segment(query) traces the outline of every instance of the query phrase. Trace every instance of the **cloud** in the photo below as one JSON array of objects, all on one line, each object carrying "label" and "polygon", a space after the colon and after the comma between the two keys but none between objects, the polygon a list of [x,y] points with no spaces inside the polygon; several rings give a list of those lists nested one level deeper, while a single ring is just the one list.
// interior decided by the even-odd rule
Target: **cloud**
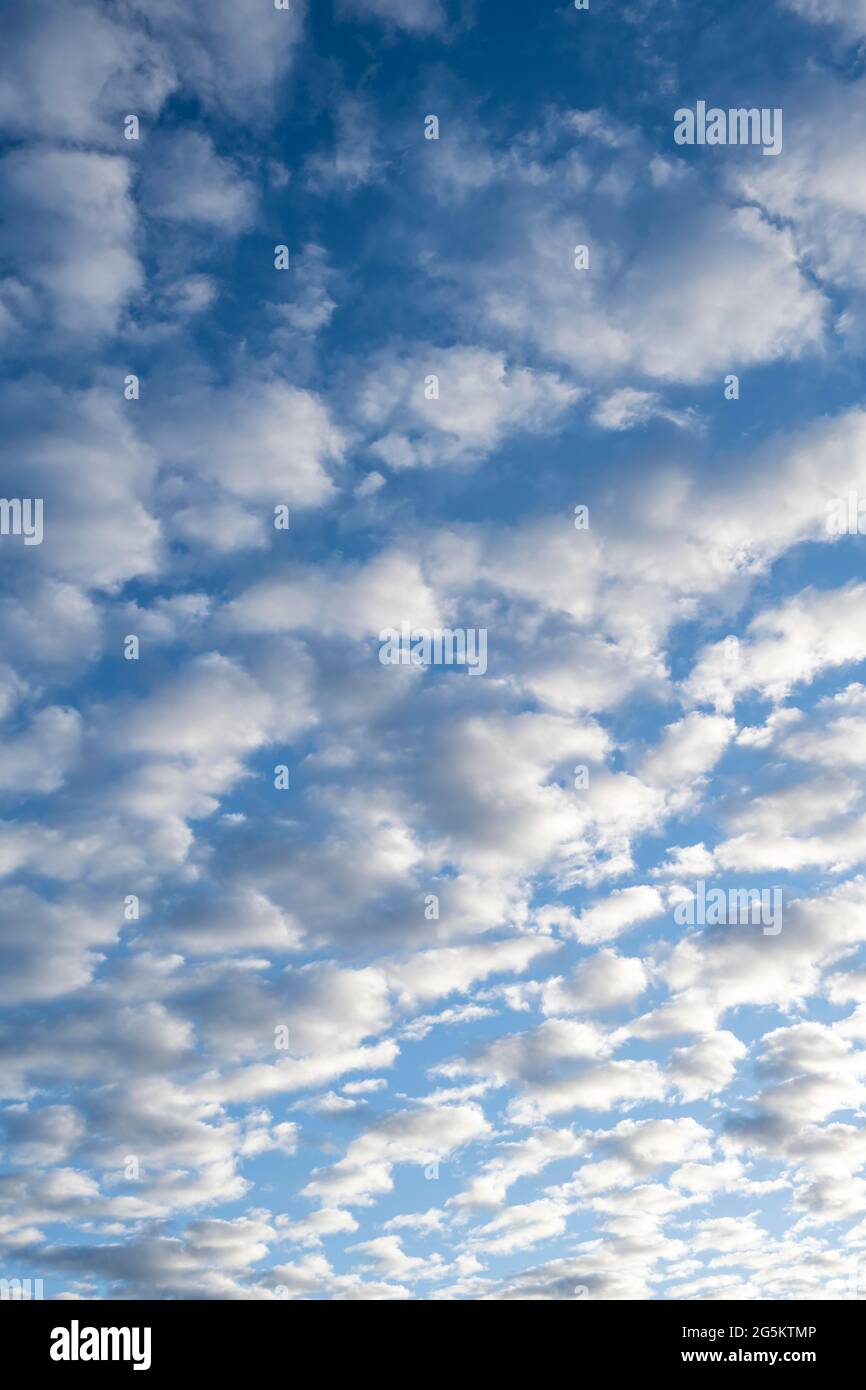
[{"label": "cloud", "polygon": [[151,159],[144,177],[143,200],[149,214],[162,219],[233,233],[239,232],[249,225],[254,215],[256,198],[254,184],[243,178],[238,163],[218,155],[209,134],[190,129],[171,135],[163,144],[149,150]]},{"label": "cloud", "polygon": [[127,306],[143,287],[143,271],[136,253],[137,211],[130,195],[132,174],[128,161],[120,156],[69,149],[15,148],[0,161],[9,209],[0,241],[0,248],[21,281],[33,291],[34,328],[47,328],[68,337],[115,333]]},{"label": "cloud", "polygon": [[350,1145],[344,1157],[329,1169],[316,1173],[304,1189],[304,1195],[330,1202],[365,1206],[392,1187],[392,1171],[395,1164],[409,1163],[422,1167],[441,1160],[458,1148],[479,1138],[490,1130],[479,1106],[468,1104],[395,1112],[367,1130]]},{"label": "cloud", "polygon": [[705,1098],[725,1089],[734,1079],[738,1062],[748,1053],[745,1046],[733,1033],[721,1031],[706,1037],[689,1047],[673,1050],[671,1061],[671,1074],[684,1100],[689,1101]]},{"label": "cloud", "polygon": [[[213,386],[197,393],[197,411],[191,416],[185,395],[174,399],[156,429],[154,441],[162,454],[174,464],[186,467],[206,484],[216,483],[237,498],[267,506],[270,525],[273,529],[274,506],[287,503],[301,508],[321,505],[335,492],[331,472],[343,459],[346,440],[323,402],[314,392],[293,386],[278,377],[256,376],[239,379],[226,389]],[[251,470],[248,462],[252,450],[258,465]],[[213,500],[206,493],[205,506]]]},{"label": "cloud", "polygon": [[271,309],[278,323],[274,331],[279,338],[289,331],[312,334],[327,326],[337,306],[331,296],[330,287],[336,274],[330,264],[326,250],[315,243],[308,243],[294,258],[295,275],[291,283],[292,298],[272,303]]},{"label": "cloud", "polygon": [[444,1271],[443,1263],[439,1257],[423,1259],[410,1256],[403,1250],[399,1236],[387,1235],[353,1245],[348,1248],[368,1258],[370,1262],[367,1267],[387,1278],[407,1279],[411,1282],[441,1278]]},{"label": "cloud", "polygon": [[[849,179],[849,159],[866,146],[866,127],[862,106],[863,82],[844,83],[815,81],[794,108],[786,102],[785,151],[784,170],[768,168],[741,170],[731,181],[738,194],[761,208],[765,216],[790,227],[801,263],[809,267],[819,281],[844,292],[847,308],[837,321],[836,331],[848,339],[860,316],[859,299],[866,282],[857,246],[863,234],[866,203],[856,181]],[[853,5],[807,10],[804,3],[798,11],[811,19],[835,22],[848,37],[862,39],[866,34],[866,11]],[[762,165],[775,165],[775,160],[761,161]]]},{"label": "cloud", "polygon": [[[666,235],[635,244],[622,227],[576,221],[558,205],[557,191],[540,201],[538,189],[527,190],[524,201],[512,195],[509,222],[520,234],[499,247],[472,275],[478,307],[487,330],[514,345],[531,344],[550,364],[570,368],[580,381],[602,384],[625,377],[621,390],[638,374],[657,382],[701,383],[747,365],[798,357],[822,346],[829,303],[800,270],[794,237],[748,206],[723,207],[694,198],[695,190],[674,184],[655,193],[674,207]],[[574,246],[590,247],[589,269],[574,269]],[[625,397],[601,416],[620,421]],[[773,305],[769,313],[757,313],[758,303]],[[615,168],[618,152],[603,156]],[[626,189],[634,176],[623,173]]]},{"label": "cloud", "polygon": [[593,421],[602,428],[619,431],[645,424],[654,418],[661,418],[680,428],[694,428],[696,423],[694,412],[676,412],[665,408],[658,393],[624,387],[601,399],[593,412]]},{"label": "cloud", "polygon": [[427,35],[445,27],[446,15],[440,0],[340,0],[340,11],[346,18],[375,19],[413,35]]},{"label": "cloud", "polygon": [[815,23],[838,24],[851,38],[858,38],[866,34],[866,6],[862,0],[827,0],[784,0],[786,7],[805,19]]},{"label": "cloud", "polygon": [[46,1269],[69,1274],[96,1272],[106,1280],[114,1298],[136,1299],[148,1290],[163,1298],[236,1299],[263,1295],[246,1291],[239,1279],[249,1275],[252,1266],[265,1256],[276,1234],[265,1213],[254,1217],[241,1216],[231,1220],[209,1219],[191,1223],[179,1236],[143,1234],[123,1242],[102,1243],[95,1246],[53,1245],[46,1250]]},{"label": "cloud", "polygon": [[338,103],[334,116],[335,135],[332,149],[309,155],[304,166],[307,185],[317,193],[350,194],[379,178],[383,170],[383,162],[378,153],[378,138],[374,118],[367,104],[356,95],[346,94]]},{"label": "cloud", "polygon": [[[37,1270],[50,1297],[465,1301],[841,1297],[863,1243],[866,986],[862,537],[827,526],[831,507],[866,494],[866,425],[856,369],[863,342],[861,80],[829,62],[860,21],[825,5],[826,35],[769,9],[762,21],[790,63],[761,62],[767,100],[785,107],[785,158],[762,161],[759,150],[677,150],[671,132],[678,18],[641,3],[612,16],[616,68],[577,48],[568,72],[644,98],[580,110],[555,64],[542,103],[492,56],[481,88],[471,66],[471,4],[356,0],[314,17],[250,0],[49,0],[11,15],[0,75],[8,213],[0,239],[5,497],[44,501],[43,543],[0,534],[0,979],[0,1129],[9,1169],[0,1179],[0,1245],[7,1267]],[[486,673],[381,663],[381,630],[403,626],[484,630]],[[680,924],[674,912],[700,881],[783,893],[782,931]],[[727,11],[693,61],[695,82],[751,71]],[[292,272],[273,274],[273,245],[291,242]],[[439,115],[439,140],[423,139],[427,112]],[[139,661],[122,659],[127,635],[140,638]]]},{"label": "cloud", "polygon": [[[14,458],[7,482],[10,493],[16,484],[22,495],[43,497],[43,545],[30,547],[29,564],[56,581],[44,589],[38,607],[67,613],[50,638],[59,651],[64,646],[71,625],[79,629],[89,625],[82,600],[62,585],[102,588],[157,570],[161,526],[151,510],[157,460],[135,430],[134,418],[125,410],[120,378],[115,393],[99,386],[74,394],[39,376],[8,383],[2,395],[2,405]],[[34,604],[34,584],[31,572],[28,606]]]},{"label": "cloud", "polygon": [[63,782],[67,768],[77,760],[81,739],[81,719],[76,710],[57,707],[47,707],[36,713],[29,728],[18,733],[15,738],[7,743],[0,739],[0,791],[7,793],[15,791],[22,792],[30,790],[46,793],[55,791]]},{"label": "cloud", "polygon": [[157,0],[132,0],[133,6],[156,39],[167,48],[183,86],[195,94],[206,107],[234,119],[257,124],[274,112],[281,94],[281,84],[290,73],[302,35],[306,6],[305,0],[295,0],[287,11],[268,6],[263,13],[256,0]]},{"label": "cloud", "polygon": [[478,348],[458,347],[443,349],[415,349],[412,358],[384,359],[369,372],[361,388],[358,413],[367,429],[376,432],[370,451],[393,470],[477,461],[489,453],[506,434],[519,430],[548,432],[555,428],[559,418],[583,393],[553,374],[507,365],[504,356]]},{"label": "cloud", "polygon": [[568,980],[557,977],[546,981],[543,990],[543,1006],[545,1014],[589,1013],[630,1004],[645,991],[649,983],[648,971],[641,959],[621,956],[613,949],[603,948],[579,963]]},{"label": "cloud", "polygon": [[584,944],[595,944],[612,939],[639,923],[660,915],[664,910],[663,900],[656,889],[648,886],[637,886],[629,888],[614,890],[610,897],[589,906],[581,915],[575,927],[575,935]]},{"label": "cloud", "polygon": [[167,53],[151,43],[145,32],[122,22],[122,18],[98,5],[47,0],[40,8],[25,7],[10,16],[4,48],[5,63],[0,74],[0,125],[18,135],[118,145],[124,116],[130,112],[153,117],[178,83]]},{"label": "cloud", "polygon": [[733,649],[719,642],[704,650],[686,682],[686,692],[695,702],[712,703],[719,709],[729,710],[738,696],[752,690],[777,703],[785,700],[794,686],[813,681],[824,669],[848,665],[866,658],[866,645],[859,631],[860,614],[866,602],[866,587],[853,583],[840,590],[822,592],[806,589],[774,609],[768,608],[753,618],[746,635]]},{"label": "cloud", "polygon": [[441,997],[456,990],[465,991],[469,985],[490,975],[508,971],[523,971],[536,959],[559,949],[560,943],[544,937],[526,937],[509,941],[486,942],[419,953],[403,964],[393,964],[388,970],[389,981],[406,1003]]},{"label": "cloud", "polygon": [[539,1173],[550,1163],[572,1158],[585,1152],[586,1140],[569,1130],[540,1129],[521,1142],[506,1142],[492,1159],[487,1161],[466,1189],[451,1199],[450,1204],[459,1209],[495,1207],[502,1205],[510,1188],[523,1177]]},{"label": "cloud", "polygon": [[4,1005],[51,999],[75,991],[90,980],[104,950],[116,940],[119,924],[116,914],[84,902],[76,904],[67,900],[61,905],[42,899],[28,889],[18,886],[11,886],[0,890],[0,955],[3,961],[3,982],[0,992]]}]

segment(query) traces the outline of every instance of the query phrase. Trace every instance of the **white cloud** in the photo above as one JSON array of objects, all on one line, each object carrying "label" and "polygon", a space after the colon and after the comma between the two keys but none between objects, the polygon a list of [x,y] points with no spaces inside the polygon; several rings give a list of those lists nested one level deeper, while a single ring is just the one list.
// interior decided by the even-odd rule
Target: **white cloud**
[{"label": "white cloud", "polygon": [[582,961],[566,981],[559,977],[545,981],[542,994],[543,1008],[546,1014],[558,1015],[579,1012],[593,1013],[599,1010],[618,1007],[631,1003],[645,991],[649,984],[648,972],[641,958],[620,956],[615,950],[606,947]]},{"label": "white cloud", "polygon": [[[144,31],[122,23],[123,17],[101,6],[78,2],[71,6],[62,0],[47,0],[38,7],[21,7],[7,26],[3,68],[0,72],[0,125],[20,136],[102,142],[116,146],[122,131],[123,116],[129,111],[153,118],[177,82],[168,55],[150,42]],[[119,105],[120,92],[125,106]]]},{"label": "white cloud", "polygon": [[866,36],[866,0],[782,0],[788,8],[804,18],[816,23],[837,24],[854,38]]},{"label": "white cloud", "polygon": [[[186,395],[173,402],[165,419],[157,426],[156,441],[165,458],[194,470],[197,476],[246,501],[258,503],[267,509],[269,526],[273,527],[274,507],[282,503],[302,508],[322,505],[335,491],[330,469],[342,461],[345,445],[344,436],[335,424],[326,405],[313,392],[295,387],[278,377],[240,378],[225,388],[213,387],[197,392],[195,413],[191,415]],[[255,456],[256,468],[250,468],[250,457]]]},{"label": "white cloud", "polygon": [[[156,461],[152,452],[137,436],[119,390],[113,396],[100,386],[73,395],[40,378],[28,378],[7,386],[2,399],[8,439],[15,451],[16,465],[34,495],[43,497],[44,536],[42,545],[31,548],[27,561],[53,579],[40,588],[30,578],[24,612],[32,612],[31,629],[36,628],[40,609],[46,618],[53,609],[57,621],[46,642],[60,652],[76,628],[79,642],[87,628],[99,629],[98,614],[86,612],[86,600],[69,586],[104,587],[156,571],[161,527],[151,510]],[[96,632],[92,630],[83,648],[93,647]],[[25,645],[32,646],[34,631]]]},{"label": "white cloud", "polygon": [[488,454],[506,434],[521,430],[543,433],[553,430],[566,410],[580,399],[582,392],[555,374],[507,364],[505,355],[474,347],[430,348],[414,350],[411,357],[384,358],[371,369],[361,387],[357,411],[364,426],[375,434],[370,450],[393,470],[474,461]]},{"label": "white cloud", "polygon": [[64,335],[108,334],[116,330],[127,305],[143,286],[143,272],[136,253],[136,216],[131,194],[132,170],[127,160],[119,156],[71,149],[18,148],[5,155],[0,165],[9,206],[0,246],[15,267],[19,278],[34,290],[39,318]]},{"label": "white cloud", "polygon": [[335,133],[332,149],[308,156],[305,165],[306,182],[315,193],[351,193],[377,179],[385,167],[378,153],[378,139],[374,117],[368,105],[359,96],[346,94],[337,104],[334,116]]},{"label": "white cloud", "polygon": [[582,912],[575,927],[575,934],[582,944],[595,944],[613,939],[638,924],[652,919],[664,913],[664,903],[657,889],[647,886],[637,886],[629,888],[614,890],[609,897],[591,905]]},{"label": "white cloud", "polygon": [[[863,956],[866,847],[866,692],[859,681],[866,598],[856,575],[858,538],[830,534],[827,503],[866,490],[866,418],[839,352],[862,338],[862,80],[819,70],[833,44],[862,27],[852,7],[820,47],[807,82],[784,88],[785,159],[674,154],[667,105],[659,127],[566,108],[555,86],[541,115],[448,69],[471,10],[437,0],[360,0],[335,7],[341,41],[363,59],[352,85],[322,51],[319,18],[305,37],[304,91],[293,80],[307,6],[280,11],[259,0],[46,0],[12,15],[0,75],[9,214],[1,234],[0,326],[12,370],[0,401],[7,447],[4,491],[45,498],[44,544],[1,537],[0,990],[16,1011],[2,1030],[0,1131],[15,1168],[0,1179],[0,1251],[24,1250],[58,1296],[305,1300],[837,1297],[863,1244],[866,988]],[[487,673],[388,668],[376,659],[380,631],[402,625],[483,627],[490,639]],[[683,929],[672,908],[712,877],[786,886],[779,935],[739,926]],[[395,121],[380,84],[395,62],[418,99]],[[810,420],[809,355],[836,413]],[[312,1198],[315,1211],[261,1209],[267,1189]],[[676,74],[653,44],[642,51],[664,90]],[[272,245],[291,242],[292,273],[271,273]],[[441,140],[423,141],[423,111],[440,113]],[[722,401],[727,373],[741,374],[741,403]],[[123,634],[141,637],[140,662],[123,662]],[[140,141],[123,140],[126,112],[140,115]],[[123,399],[126,373],[140,374],[141,399]],[[291,530],[274,530],[276,505],[291,506]],[[292,786],[275,791],[272,770],[286,762]],[[577,503],[590,506],[589,530],[572,525]]]},{"label": "white cloud", "polygon": [[7,793],[14,791],[52,792],[62,785],[67,771],[76,761],[80,750],[82,722],[77,711],[69,708],[47,707],[36,713],[29,727],[7,740],[0,734],[0,790]]},{"label": "white cloud", "polygon": [[490,1128],[480,1108],[472,1103],[395,1112],[368,1129],[350,1144],[344,1157],[329,1169],[318,1171],[304,1189],[305,1196],[352,1205],[368,1205],[377,1197],[391,1190],[393,1184],[392,1171],[395,1164],[409,1163],[421,1167],[443,1159],[455,1150],[487,1134]]},{"label": "white cloud", "polygon": [[[720,209],[716,204],[673,220],[665,237],[644,242],[643,253],[625,265],[623,251],[600,231],[578,230],[558,212],[532,213],[521,219],[522,236],[519,254],[478,271],[480,305],[488,326],[521,341],[531,341],[551,362],[569,365],[582,380],[597,381],[639,373],[659,381],[701,382],[744,365],[799,356],[823,341],[827,303],[799,269],[793,235],[766,222],[755,207]],[[591,245],[590,270],[574,270],[571,253],[575,243]]]},{"label": "white cloud", "polygon": [[663,419],[680,428],[696,428],[696,416],[691,411],[679,412],[665,408],[658,393],[623,387],[601,399],[594,409],[592,419],[603,429],[621,431],[645,424],[655,418]]},{"label": "white cloud", "polygon": [[715,704],[718,709],[729,710],[738,696],[752,690],[777,703],[786,699],[794,686],[811,681],[825,669],[857,662],[866,658],[866,638],[861,625],[866,606],[866,585],[851,584],[842,589],[826,591],[805,590],[774,608],[765,609],[750,623],[747,634],[732,652],[721,642],[705,648],[684,686],[687,694],[696,702]]},{"label": "white cloud", "polygon": [[525,937],[498,942],[486,942],[419,953],[404,963],[395,963],[387,967],[388,982],[398,991],[403,1003],[413,1004],[417,1001],[442,997],[456,991],[465,991],[470,985],[491,975],[506,972],[523,972],[537,959],[558,950],[562,944],[545,937]]},{"label": "white cloud", "polygon": [[172,135],[151,151],[152,161],[145,174],[143,196],[145,208],[149,214],[164,219],[231,233],[243,230],[251,222],[255,208],[255,187],[243,177],[237,162],[218,154],[209,135],[205,132],[189,129]]},{"label": "white cloud", "polygon": [[288,10],[260,6],[257,0],[130,0],[153,35],[168,50],[179,81],[210,109],[227,113],[233,119],[256,123],[273,113],[302,35],[307,0],[293,0]]}]

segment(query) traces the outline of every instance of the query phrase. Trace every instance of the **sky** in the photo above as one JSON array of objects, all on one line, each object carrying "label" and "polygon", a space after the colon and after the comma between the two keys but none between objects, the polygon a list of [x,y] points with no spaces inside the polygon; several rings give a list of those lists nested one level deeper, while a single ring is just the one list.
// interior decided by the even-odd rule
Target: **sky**
[{"label": "sky", "polygon": [[[866,575],[866,259],[866,0],[592,0],[585,10],[559,0],[64,0],[3,4],[0,58],[0,423],[4,438],[0,516],[0,1277],[42,1279],[47,1299],[405,1300],[840,1299],[866,1296]],[[681,115],[741,109],[772,116],[779,144],[678,142]],[[442,664],[423,637],[457,632],[483,660]],[[387,660],[390,632],[415,634],[415,660]],[[738,894],[765,904],[741,921]]]}]

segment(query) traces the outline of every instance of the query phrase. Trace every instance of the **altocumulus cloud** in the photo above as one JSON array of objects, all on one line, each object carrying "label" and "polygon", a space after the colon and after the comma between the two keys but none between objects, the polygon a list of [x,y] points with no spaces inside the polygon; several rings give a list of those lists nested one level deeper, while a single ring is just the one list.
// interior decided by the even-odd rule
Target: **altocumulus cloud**
[{"label": "altocumulus cloud", "polygon": [[[844,1297],[866,1242],[866,1017],[866,589],[866,417],[854,365],[864,351],[861,4],[728,4],[700,45],[685,6],[654,26],[651,3],[605,16],[560,5],[555,17],[452,0],[340,0],[328,14],[243,0],[48,3],[5,7],[0,79],[2,423],[0,746],[0,1269],[43,1278],[50,1297],[367,1300],[668,1299]],[[726,110],[745,92],[785,117],[783,150],[675,143],[674,112],[697,94]],[[452,638],[485,633],[487,669],[378,661],[381,632],[405,626]],[[773,936],[744,923],[683,925],[708,888],[780,892],[785,916]],[[521,26],[521,83],[503,46],[512,19]],[[29,544],[20,518],[39,499],[43,532]]]}]

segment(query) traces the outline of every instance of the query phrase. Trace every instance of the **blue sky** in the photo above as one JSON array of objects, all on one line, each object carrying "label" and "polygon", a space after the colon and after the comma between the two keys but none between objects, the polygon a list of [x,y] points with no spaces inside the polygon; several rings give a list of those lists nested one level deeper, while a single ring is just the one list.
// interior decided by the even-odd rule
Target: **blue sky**
[{"label": "blue sky", "polygon": [[[827,520],[840,498],[866,502],[864,0],[789,0],[708,7],[684,0],[591,0],[590,8],[484,0],[338,0],[277,10],[271,0],[51,0],[4,8],[0,85],[3,498],[43,500],[41,544],[3,527],[0,677],[0,1276],[43,1278],[47,1297],[374,1300],[845,1298],[866,1288],[866,959],[866,602],[862,534],[836,535]],[[677,145],[674,113],[701,103],[783,112],[783,147]],[[487,671],[382,664],[381,633],[401,626],[486,632]],[[782,893],[780,928],[676,921],[697,888]]]}]

